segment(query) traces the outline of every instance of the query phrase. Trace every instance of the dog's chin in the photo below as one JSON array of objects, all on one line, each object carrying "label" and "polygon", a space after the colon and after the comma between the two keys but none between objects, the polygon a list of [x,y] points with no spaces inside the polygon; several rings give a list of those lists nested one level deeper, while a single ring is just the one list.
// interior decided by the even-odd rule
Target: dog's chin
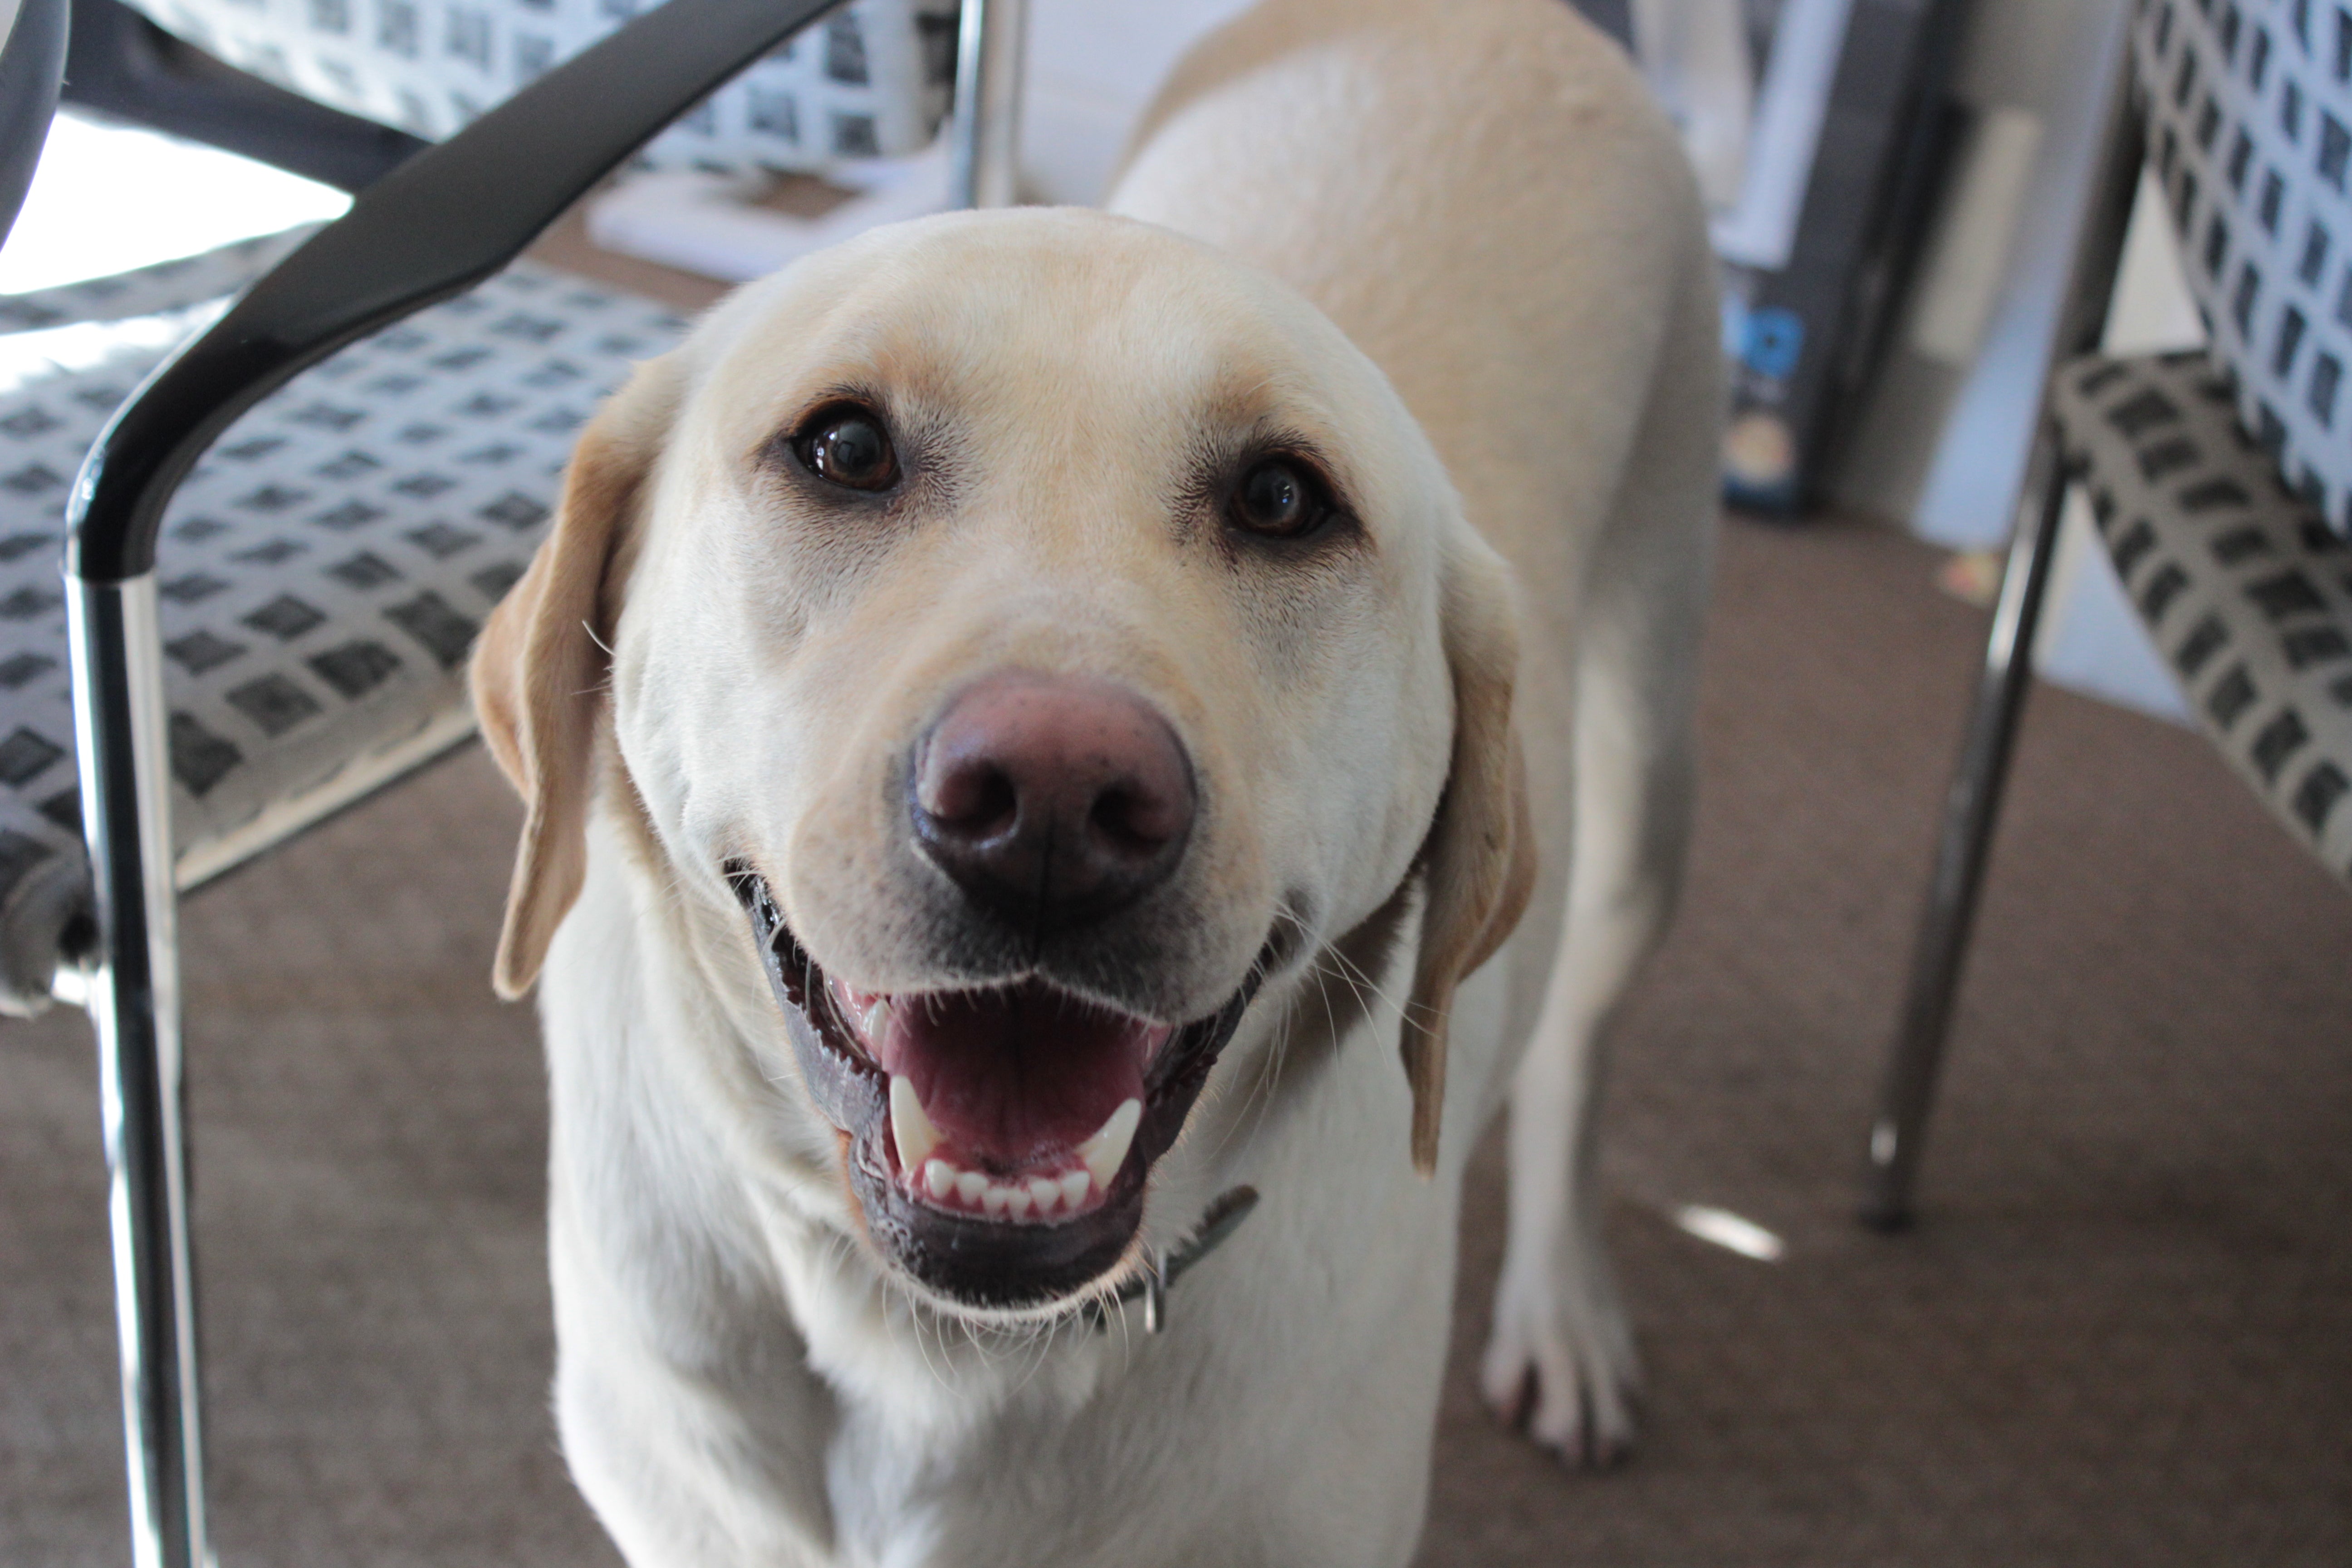
[{"label": "dog's chin", "polygon": [[1216,1059],[1240,1023],[1264,964],[1216,1011],[1180,1025],[1151,1021],[1108,1007],[1034,975],[994,986],[884,995],[858,992],[824,974],[790,931],[763,878],[736,862],[725,870],[747,914],[810,1094],[841,1135],[847,1180],[881,1258],[943,1306],[982,1317],[1030,1318],[1064,1310],[1116,1281],[1134,1254],[1151,1165],[1174,1143]]}]

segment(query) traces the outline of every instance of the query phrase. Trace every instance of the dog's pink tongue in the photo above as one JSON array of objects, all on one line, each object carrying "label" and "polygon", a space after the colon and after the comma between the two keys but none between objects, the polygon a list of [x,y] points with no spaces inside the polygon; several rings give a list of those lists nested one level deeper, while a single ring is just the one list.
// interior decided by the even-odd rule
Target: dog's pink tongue
[{"label": "dog's pink tongue", "polygon": [[962,1164],[1006,1172],[1066,1154],[1098,1131],[1125,1100],[1144,1098],[1144,1073],[1169,1029],[1093,1006],[1034,982],[1004,989],[914,995],[894,999],[882,1039],[868,1043],[887,1073],[910,1080],[932,1125]]}]

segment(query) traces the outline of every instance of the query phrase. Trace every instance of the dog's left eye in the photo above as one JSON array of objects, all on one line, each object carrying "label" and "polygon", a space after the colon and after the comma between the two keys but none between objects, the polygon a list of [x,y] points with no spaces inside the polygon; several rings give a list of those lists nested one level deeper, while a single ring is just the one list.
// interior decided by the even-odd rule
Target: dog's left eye
[{"label": "dog's left eye", "polygon": [[1275,538],[1296,539],[1312,532],[1327,520],[1330,509],[1319,486],[1295,465],[1281,459],[1268,459],[1253,466],[1243,477],[1233,497],[1232,512],[1235,522],[1250,532]]},{"label": "dog's left eye", "polygon": [[887,433],[877,417],[860,409],[825,410],[810,422],[793,444],[803,466],[818,477],[849,489],[870,491],[885,490],[898,479],[898,461]]}]

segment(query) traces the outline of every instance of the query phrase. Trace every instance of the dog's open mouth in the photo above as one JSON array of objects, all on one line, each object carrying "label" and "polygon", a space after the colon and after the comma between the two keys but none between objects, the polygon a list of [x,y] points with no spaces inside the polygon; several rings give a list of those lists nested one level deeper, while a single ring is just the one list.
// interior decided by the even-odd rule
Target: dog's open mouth
[{"label": "dog's open mouth", "polygon": [[1247,1007],[1255,978],[1212,1015],[1181,1025],[1147,1020],[1099,1005],[1035,976],[996,986],[889,995],[856,991],[824,973],[793,935],[762,878],[738,862],[726,870],[746,910],[811,1093],[844,1137],[849,1177],[875,1244],[893,1261],[941,1295],[975,1307],[1027,1309],[1070,1298],[1120,1267],[1139,1227],[1150,1165],[1174,1142],[1211,1068]]},{"label": "dog's open mouth", "polygon": [[949,1212],[1019,1224],[1048,1224],[1102,1207],[1127,1166],[1143,1111],[1147,1073],[1176,1030],[1097,1006],[1034,979],[1001,988],[888,997],[856,992],[833,981],[832,996],[863,1053],[887,1074],[888,1152],[895,1178],[917,1201]]}]

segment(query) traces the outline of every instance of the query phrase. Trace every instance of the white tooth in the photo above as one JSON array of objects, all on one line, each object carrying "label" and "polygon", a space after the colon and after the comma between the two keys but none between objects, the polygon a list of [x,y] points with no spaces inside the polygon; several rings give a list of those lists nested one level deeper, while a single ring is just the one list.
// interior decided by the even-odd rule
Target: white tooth
[{"label": "white tooth", "polygon": [[992,1219],[998,1219],[1004,1216],[1013,1190],[1003,1184],[992,1183],[983,1194],[983,1207],[986,1216]]},{"label": "white tooth", "polygon": [[958,1196],[964,1205],[977,1206],[982,1203],[989,1184],[987,1177],[982,1173],[967,1171],[958,1175],[955,1185]]},{"label": "white tooth", "polygon": [[938,1201],[946,1201],[957,1188],[957,1173],[955,1168],[945,1160],[934,1158],[927,1162],[923,1167],[924,1180],[931,1196]]},{"label": "white tooth", "polygon": [[1059,1188],[1066,1207],[1074,1210],[1087,1198],[1091,1178],[1084,1169],[1068,1173],[1060,1179]]},{"label": "white tooth", "polygon": [[1107,1192],[1128,1157],[1143,1109],[1140,1100],[1131,1098],[1122,1101],[1098,1131],[1078,1146],[1076,1152],[1096,1185]]},{"label": "white tooth", "polygon": [[1015,1185],[1007,1189],[1008,1194],[1008,1214],[1013,1221],[1026,1221],[1034,1201],[1024,1186]]},{"label": "white tooth", "polygon": [[859,1028],[867,1044],[879,1045],[887,1027],[890,1016],[890,1006],[887,997],[877,997],[867,1008],[860,1019]]},{"label": "white tooth", "polygon": [[1053,1178],[1041,1175],[1030,1179],[1026,1184],[1028,1194],[1034,1202],[1038,1215],[1042,1217],[1053,1212],[1061,1196],[1061,1187]]},{"label": "white tooth", "polygon": [[940,1142],[940,1136],[929,1120],[909,1079],[893,1076],[889,1084],[889,1110],[900,1170],[909,1173],[922,1169]]}]

